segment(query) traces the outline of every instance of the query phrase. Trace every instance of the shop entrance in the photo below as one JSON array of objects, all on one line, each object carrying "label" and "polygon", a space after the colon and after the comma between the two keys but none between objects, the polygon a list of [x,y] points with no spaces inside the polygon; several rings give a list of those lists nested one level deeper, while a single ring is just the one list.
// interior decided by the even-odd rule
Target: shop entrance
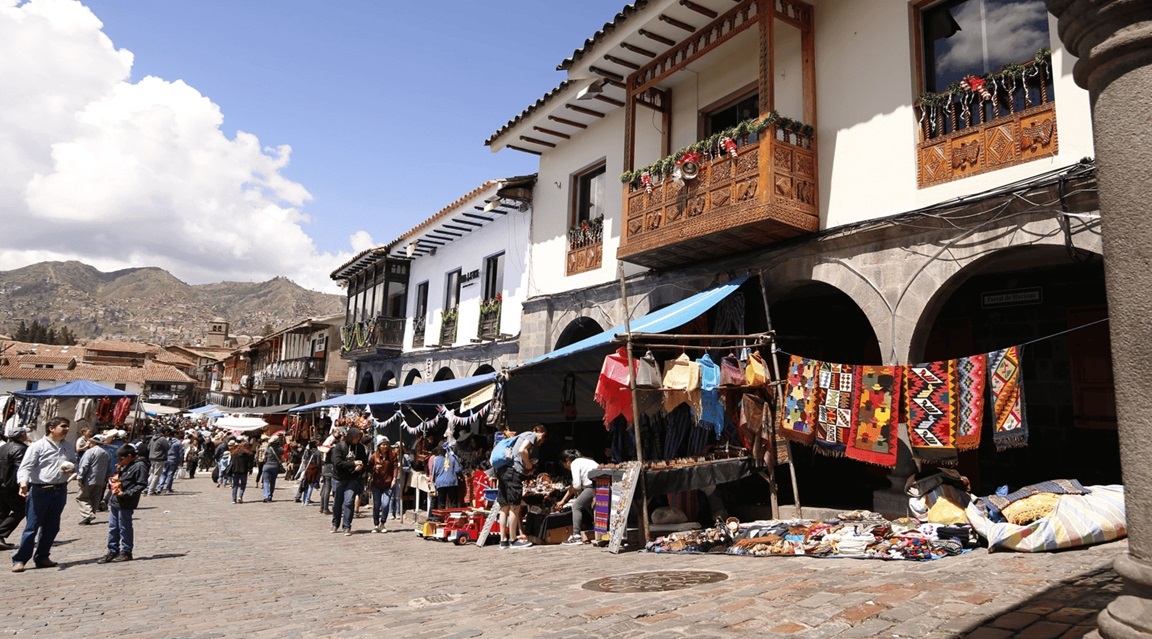
[{"label": "shop entrance", "polygon": [[991,437],[991,412],[986,408],[980,449],[960,454],[960,472],[969,477],[977,494],[988,494],[1004,483],[1014,488],[1049,479],[1078,479],[1085,485],[1121,483],[1119,453],[1108,323],[1102,322],[1053,337],[1048,337],[1107,318],[1103,265],[1098,255],[1077,255],[1075,261],[1063,247],[1030,247],[999,252],[970,266],[948,281],[926,310],[912,344],[912,361],[935,361],[1024,344],[1021,356],[1029,446],[996,453]]}]

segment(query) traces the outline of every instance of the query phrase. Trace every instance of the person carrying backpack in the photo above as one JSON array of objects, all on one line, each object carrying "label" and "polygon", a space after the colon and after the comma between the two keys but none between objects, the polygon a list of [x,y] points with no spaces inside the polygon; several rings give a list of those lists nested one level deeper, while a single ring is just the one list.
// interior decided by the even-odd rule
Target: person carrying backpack
[{"label": "person carrying backpack", "polygon": [[529,547],[533,543],[519,539],[520,507],[523,496],[523,476],[532,473],[535,467],[533,456],[546,437],[546,428],[541,424],[527,432],[507,437],[496,444],[490,457],[490,461],[499,483],[497,503],[500,507],[499,522],[501,526],[500,549]]}]

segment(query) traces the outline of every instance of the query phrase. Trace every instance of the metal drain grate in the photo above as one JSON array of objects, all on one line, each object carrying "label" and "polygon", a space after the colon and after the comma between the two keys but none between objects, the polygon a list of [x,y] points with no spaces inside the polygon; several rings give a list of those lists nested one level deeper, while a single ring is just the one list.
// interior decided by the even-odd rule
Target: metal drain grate
[{"label": "metal drain grate", "polygon": [[726,580],[728,576],[724,573],[709,571],[650,571],[652,572],[637,573],[601,578],[584,583],[581,588],[592,591],[618,593],[643,593],[673,591]]}]

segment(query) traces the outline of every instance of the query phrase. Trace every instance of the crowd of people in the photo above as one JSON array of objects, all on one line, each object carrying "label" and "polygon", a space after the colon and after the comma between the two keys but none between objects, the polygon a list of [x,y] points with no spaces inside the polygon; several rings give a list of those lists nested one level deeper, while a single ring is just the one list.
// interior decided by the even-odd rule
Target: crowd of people
[{"label": "crowd of people", "polygon": [[[107,551],[97,563],[132,561],[135,543],[133,515],[143,495],[172,495],[178,479],[194,479],[197,472],[210,472],[216,488],[227,488],[233,504],[243,503],[250,475],[261,490],[263,503],[273,502],[280,478],[297,481],[293,501],[307,507],[318,502],[320,513],[331,517],[330,533],[351,535],[354,519],[370,506],[373,532],[384,533],[389,519],[400,516],[408,474],[416,469],[426,473],[435,509],[460,507],[466,469],[483,468],[498,484],[500,548],[526,548],[533,544],[519,531],[525,480],[538,470],[540,447],[548,435],[543,425],[524,433],[499,433],[495,439],[504,441],[490,448],[475,436],[459,452],[455,441],[422,437],[411,451],[401,454],[401,445],[374,433],[369,419],[349,419],[332,428],[326,438],[299,441],[280,434],[210,432],[184,420],[146,424],[134,439],[124,430],[112,429],[96,434],[84,427],[71,444],[69,420],[60,416],[48,422],[44,436],[30,443],[28,430],[19,426],[4,434],[7,441],[0,448],[0,549],[13,550],[12,572],[23,572],[30,561],[38,568],[56,566],[49,553],[59,531],[71,481],[77,482],[78,525],[92,525],[98,512],[108,511]],[[565,543],[580,544],[594,493],[588,475],[598,464],[573,450],[566,450],[560,460],[573,482],[556,506],[573,510],[573,534]],[[26,525],[17,543],[7,541],[23,520]]]}]

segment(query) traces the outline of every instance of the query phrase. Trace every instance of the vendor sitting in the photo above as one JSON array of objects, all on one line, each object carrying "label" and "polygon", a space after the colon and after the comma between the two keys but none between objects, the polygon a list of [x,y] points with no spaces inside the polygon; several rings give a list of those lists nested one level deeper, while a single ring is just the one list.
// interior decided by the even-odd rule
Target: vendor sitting
[{"label": "vendor sitting", "polygon": [[572,535],[562,544],[567,545],[578,545],[584,543],[581,534],[583,530],[583,521],[586,512],[590,514],[595,492],[593,485],[589,477],[590,472],[599,468],[599,464],[593,460],[582,456],[578,450],[570,449],[563,452],[561,458],[564,467],[570,471],[572,476],[572,484],[561,501],[557,505],[557,509],[564,507],[571,499],[571,507],[573,527]]}]

